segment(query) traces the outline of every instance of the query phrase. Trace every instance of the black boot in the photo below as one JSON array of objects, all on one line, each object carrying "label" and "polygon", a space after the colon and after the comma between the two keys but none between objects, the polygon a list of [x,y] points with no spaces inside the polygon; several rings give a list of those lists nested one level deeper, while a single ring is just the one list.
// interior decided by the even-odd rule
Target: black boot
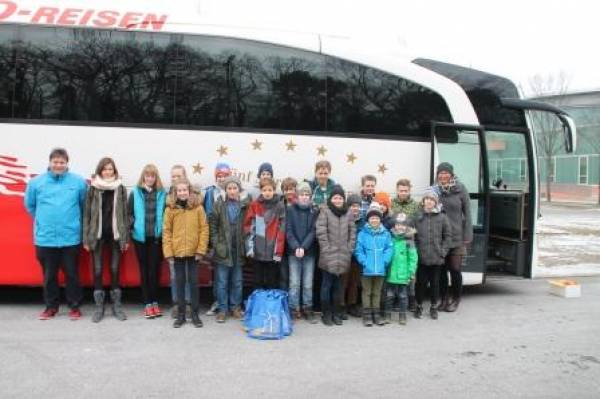
[{"label": "black boot", "polygon": [[430,308],[430,316],[433,320],[437,320],[438,318],[438,309],[435,304],[432,304]]},{"label": "black boot", "polygon": [[445,296],[443,297],[441,302],[437,308],[438,311],[446,311],[450,301],[448,296]]},{"label": "black boot", "polygon": [[408,299],[408,311],[413,312],[416,310],[416,303],[415,296],[409,296]]},{"label": "black boot", "polygon": [[336,306],[332,314],[332,320],[335,325],[341,325],[343,324],[343,320],[341,307],[337,306]]},{"label": "black boot", "polygon": [[92,316],[92,320],[95,324],[99,322],[103,319],[105,310],[104,306],[105,300],[105,292],[102,290],[95,290],[93,294],[94,299],[95,303],[95,307],[94,312]]},{"label": "black boot", "polygon": [[128,319],[122,309],[121,297],[122,295],[121,289],[117,288],[110,291],[110,293],[112,304],[112,312],[114,317],[121,321]]},{"label": "black boot", "polygon": [[415,318],[419,319],[422,318],[423,310],[423,309],[422,305],[417,304],[416,307],[414,314]]},{"label": "black boot", "polygon": [[195,326],[193,327],[199,328],[203,327],[203,324],[199,316],[197,311],[192,311],[191,318],[192,320],[192,324]]},{"label": "black boot", "polygon": [[359,318],[362,316],[361,310],[359,305],[355,304],[353,305],[351,305],[348,311],[348,314],[351,316]]},{"label": "black boot", "polygon": [[[339,316],[341,319],[342,320],[348,320],[348,316],[347,307],[345,306],[340,306],[339,312]],[[335,318],[335,315],[334,316]]]},{"label": "black boot", "polygon": [[405,312],[400,312],[399,315],[399,324],[402,325],[406,325],[407,323],[407,317]]},{"label": "black boot", "polygon": [[321,304],[322,308],[322,314],[321,318],[324,325],[329,326],[333,326],[333,322],[332,313],[330,306],[326,304],[323,303]]},{"label": "black boot", "polygon": [[174,322],[173,325],[174,328],[180,328],[186,322],[185,313],[179,313],[178,312],[177,317]]},{"label": "black boot", "polygon": [[367,308],[363,308],[362,313],[363,320],[363,324],[365,327],[369,327],[373,326],[372,314],[372,310]]}]

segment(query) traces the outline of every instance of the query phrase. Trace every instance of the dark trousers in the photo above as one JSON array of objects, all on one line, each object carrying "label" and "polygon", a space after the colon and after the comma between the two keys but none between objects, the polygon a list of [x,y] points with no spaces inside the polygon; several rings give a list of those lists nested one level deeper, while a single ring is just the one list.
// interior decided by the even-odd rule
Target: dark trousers
[{"label": "dark trousers", "polygon": [[280,271],[280,263],[271,261],[260,261],[256,260],[253,262],[254,266],[254,288],[257,289],[259,288],[264,289],[275,289],[280,287],[279,273]]},{"label": "dark trousers", "polygon": [[420,264],[417,269],[416,292],[416,301],[418,305],[422,305],[428,282],[430,287],[430,294],[431,306],[437,305],[439,296],[439,288],[440,274],[442,267],[441,265],[426,265]]},{"label": "dark trousers", "polygon": [[144,304],[151,304],[158,301],[158,281],[159,277],[158,272],[161,259],[161,242],[153,237],[146,237],[145,242],[133,241],[138,262],[140,274],[140,278],[142,294],[142,300]]},{"label": "dark trousers", "polygon": [[462,255],[458,255],[448,254],[445,259],[445,263],[441,272],[440,279],[440,296],[443,298],[448,296],[448,272],[450,273],[451,283],[451,291],[453,299],[460,299],[462,292],[462,274],[461,269],[463,257]]},{"label": "dark trousers", "polygon": [[105,247],[109,247],[111,253],[110,264],[111,290],[119,288],[119,275],[120,267],[121,251],[119,243],[113,239],[100,239],[94,248],[92,248],[92,256],[94,279],[94,290],[103,290],[103,281],[102,277],[103,267],[103,251]]},{"label": "dark trousers", "polygon": [[289,257],[286,255],[284,255],[280,264],[280,275],[279,279],[280,283],[280,287],[279,287],[281,290],[288,291],[289,287],[289,277],[290,273],[289,268]]},{"label": "dark trousers", "polygon": [[[174,267],[177,292],[181,293],[185,292],[186,286],[189,287],[192,311],[198,314],[199,307],[198,274],[198,263],[194,257],[174,257]],[[179,316],[185,316],[186,301],[184,295],[177,295],[177,303]]]},{"label": "dark trousers", "polygon": [[43,274],[43,292],[45,304],[47,308],[59,309],[59,295],[58,272],[61,267],[61,265],[66,278],[66,294],[67,302],[70,308],[78,308],[81,303],[83,294],[79,279],[79,270],[78,263],[80,247],[79,245],[64,247],[46,247],[36,246],[36,257],[42,268]]},{"label": "dark trousers", "polygon": [[334,305],[338,303],[340,297],[342,286],[342,281],[341,276],[330,273],[324,270],[321,270],[321,288],[320,292],[321,308],[323,311],[332,310]]},{"label": "dark trousers", "polygon": [[393,284],[388,282],[385,286],[385,297],[384,308],[386,312],[391,312],[395,304],[395,300],[399,300],[399,312],[404,313],[408,310],[408,284]]}]

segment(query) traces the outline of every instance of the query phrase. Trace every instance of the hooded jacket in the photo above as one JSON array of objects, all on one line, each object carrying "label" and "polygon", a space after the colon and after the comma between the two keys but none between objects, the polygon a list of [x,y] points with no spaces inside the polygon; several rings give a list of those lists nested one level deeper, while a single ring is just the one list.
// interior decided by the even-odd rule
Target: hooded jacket
[{"label": "hooded jacket", "polygon": [[327,181],[325,190],[322,190],[316,178],[309,182],[308,182],[312,191],[312,197],[311,195],[312,200],[315,205],[319,206],[326,203],[331,194],[332,189],[335,185],[335,181],[330,178],[329,177]]},{"label": "hooded jacket", "polygon": [[392,229],[391,233],[393,245],[393,253],[390,268],[388,273],[387,282],[393,284],[407,284],[415,274],[418,262],[418,254],[413,240],[407,237],[404,233],[399,233]]},{"label": "hooded jacket", "polygon": [[270,262],[277,259],[281,260],[284,254],[285,234],[285,206],[279,195],[275,194],[271,200],[265,200],[262,195],[250,203],[249,207],[244,219],[244,232],[247,256],[259,261]]},{"label": "hooded jacket", "polygon": [[388,230],[381,224],[377,229],[373,229],[369,224],[365,224],[358,235],[357,244],[354,253],[357,260],[361,266],[363,276],[385,276],[387,268],[392,258],[393,250],[391,236]]},{"label": "hooded jacket", "polygon": [[169,195],[164,216],[163,229],[163,253],[165,258],[178,257],[191,257],[197,254],[206,256],[209,238],[209,227],[203,207],[200,204],[200,199],[195,193],[191,193],[186,205],[184,208],[177,203],[173,195]]},{"label": "hooded jacket", "polygon": [[354,249],[356,238],[356,229],[353,216],[350,211],[339,217],[332,212],[327,205],[321,205],[319,214],[316,223],[316,233],[319,244],[320,253],[318,267],[337,276],[347,272],[350,267],[351,257]]},{"label": "hooded jacket", "polygon": [[34,245],[44,247],[62,247],[78,245],[81,243],[82,231],[82,216],[85,204],[87,186],[85,181],[81,176],[68,172],[58,175],[49,171],[30,180],[27,186],[24,199],[24,204],[28,212],[34,219]]},{"label": "hooded jacket", "polygon": [[[232,267],[235,261],[243,265],[245,252],[244,243],[243,224],[251,199],[246,191],[241,191],[239,203],[240,211],[234,226],[230,223],[228,214],[226,193],[222,192],[213,204],[213,211],[210,217],[210,238],[211,246],[214,250],[214,260],[216,264]],[[236,260],[233,259],[232,246],[232,240],[234,233],[237,238],[237,245],[236,249],[237,253]]]}]

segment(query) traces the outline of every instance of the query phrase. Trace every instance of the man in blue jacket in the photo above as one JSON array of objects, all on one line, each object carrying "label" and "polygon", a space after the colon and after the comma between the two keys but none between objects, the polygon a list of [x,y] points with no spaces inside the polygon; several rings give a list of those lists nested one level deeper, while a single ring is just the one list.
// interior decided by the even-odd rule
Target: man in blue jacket
[{"label": "man in blue jacket", "polygon": [[69,159],[67,151],[59,147],[51,151],[49,158],[49,166],[47,172],[36,177],[29,182],[26,190],[24,202],[26,209],[34,217],[34,242],[36,250],[36,256],[43,270],[44,297],[46,308],[39,316],[39,320],[47,320],[54,317],[58,313],[59,299],[58,270],[62,265],[66,280],[66,295],[68,304],[70,308],[69,317],[74,321],[81,317],[80,305],[82,300],[82,289],[79,281],[78,268],[78,260],[81,240],[82,224],[82,217],[87,187],[85,180],[81,177],[68,171],[68,163]]}]

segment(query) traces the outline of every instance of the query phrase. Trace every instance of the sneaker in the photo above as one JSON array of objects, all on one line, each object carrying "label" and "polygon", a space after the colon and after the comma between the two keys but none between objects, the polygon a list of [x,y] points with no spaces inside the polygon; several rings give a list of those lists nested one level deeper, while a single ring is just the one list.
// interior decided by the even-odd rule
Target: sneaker
[{"label": "sneaker", "polygon": [[208,316],[213,316],[217,314],[218,308],[218,302],[215,301],[211,306],[207,312],[205,314]]},{"label": "sneaker", "polygon": [[414,317],[418,319],[422,318],[423,310],[423,309],[422,305],[416,305],[416,309],[414,313]]},{"label": "sneaker", "polygon": [[162,315],[163,315],[161,310],[157,303],[156,302],[152,304],[153,312],[155,317],[162,317]]},{"label": "sneaker", "polygon": [[218,312],[216,316],[216,322],[219,323],[224,323],[226,320],[226,313],[222,312]]},{"label": "sneaker", "polygon": [[146,319],[152,319],[155,317],[154,308],[150,305],[146,305],[144,309],[143,314]]},{"label": "sneaker", "polygon": [[38,319],[41,320],[48,320],[55,317],[58,312],[58,309],[52,308],[47,308],[39,315]]},{"label": "sneaker", "polygon": [[175,320],[173,324],[173,327],[176,328],[180,328],[186,321],[185,317],[180,317],[178,316]]},{"label": "sneaker", "polygon": [[236,307],[232,312],[232,317],[237,320],[240,320],[244,318],[244,312],[240,309],[242,308]]},{"label": "sneaker", "polygon": [[82,316],[82,314],[79,308],[74,308],[69,311],[68,316],[70,319],[70,320],[74,321],[79,320]]}]

